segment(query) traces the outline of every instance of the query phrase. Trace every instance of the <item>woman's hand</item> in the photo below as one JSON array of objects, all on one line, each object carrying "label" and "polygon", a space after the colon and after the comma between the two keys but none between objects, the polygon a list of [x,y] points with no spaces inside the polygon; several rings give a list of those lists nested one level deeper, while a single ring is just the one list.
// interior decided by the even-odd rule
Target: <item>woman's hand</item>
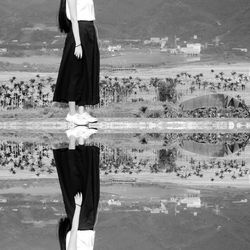
[{"label": "woman's hand", "polygon": [[75,46],[75,50],[74,55],[79,59],[83,58],[82,57],[82,46],[81,45],[76,47]]},{"label": "woman's hand", "polygon": [[82,205],[82,193],[77,193],[74,197],[75,201],[75,205],[76,204],[80,206]]}]

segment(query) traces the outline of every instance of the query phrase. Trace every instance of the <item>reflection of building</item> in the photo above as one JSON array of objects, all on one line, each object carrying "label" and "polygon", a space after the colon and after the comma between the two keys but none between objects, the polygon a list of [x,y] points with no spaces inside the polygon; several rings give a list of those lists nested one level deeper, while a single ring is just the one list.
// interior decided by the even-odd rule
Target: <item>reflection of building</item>
[{"label": "reflection of building", "polygon": [[201,201],[200,197],[188,197],[184,198],[181,200],[180,201],[181,204],[186,204],[188,208],[201,208]]},{"label": "reflection of building", "polygon": [[160,207],[152,208],[148,207],[144,207],[143,210],[151,213],[152,214],[157,214],[162,213],[167,214],[169,213],[168,210],[163,202],[161,200]]},{"label": "reflection of building", "polygon": [[176,48],[172,48],[165,50],[171,54],[179,54],[179,50]]},{"label": "reflection of building", "polygon": [[221,40],[219,36],[216,36],[213,40],[213,41],[215,44],[215,46],[219,46],[220,42],[220,40]]},{"label": "reflection of building", "polygon": [[220,208],[218,204],[216,204],[214,210],[213,208],[213,212],[217,215],[219,215],[221,211],[220,212]]},{"label": "reflection of building", "polygon": [[186,205],[188,209],[189,208],[201,208],[201,207],[200,191],[196,190],[188,189],[186,194],[181,197],[182,196],[176,197],[172,197],[170,198],[170,202],[175,203],[178,205]]},{"label": "reflection of building", "polygon": [[166,200],[161,200],[160,203],[160,207],[156,207],[154,206],[153,208],[148,206],[144,208],[144,212],[145,211],[156,214],[162,213],[167,214],[174,211],[175,215],[188,208],[201,208],[202,206],[201,200],[200,197],[200,191],[198,190],[188,189],[187,192],[182,195],[174,196],[173,196]]}]

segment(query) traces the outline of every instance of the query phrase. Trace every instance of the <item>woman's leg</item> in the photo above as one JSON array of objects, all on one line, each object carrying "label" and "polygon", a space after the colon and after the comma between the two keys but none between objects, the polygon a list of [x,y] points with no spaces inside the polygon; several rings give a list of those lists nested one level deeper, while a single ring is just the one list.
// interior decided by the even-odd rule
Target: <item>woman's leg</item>
[{"label": "woman's leg", "polygon": [[75,146],[76,140],[76,138],[75,137],[71,135],[69,138],[69,147],[67,147],[71,150],[75,150],[76,144]]},{"label": "woman's leg", "polygon": [[76,114],[76,107],[74,106],[76,106],[75,103],[76,102],[69,102],[69,111],[70,115],[72,115]]},{"label": "woman's leg", "polygon": [[79,114],[90,122],[97,122],[97,118],[94,117],[87,112],[87,108],[86,105],[84,106],[79,106],[78,113],[79,111]]},{"label": "woman's leg", "polygon": [[69,102],[69,112],[66,117],[66,121],[71,122],[75,123],[73,124],[82,125],[86,125],[88,124],[88,120],[87,120],[83,117],[79,116],[76,111],[76,103],[73,101]]},{"label": "woman's leg", "polygon": [[84,145],[86,142],[84,138],[83,137],[79,137],[78,140],[79,145]]},{"label": "woman's leg", "polygon": [[79,114],[82,114],[86,112],[86,107],[84,106],[79,106],[79,110],[78,108]]}]

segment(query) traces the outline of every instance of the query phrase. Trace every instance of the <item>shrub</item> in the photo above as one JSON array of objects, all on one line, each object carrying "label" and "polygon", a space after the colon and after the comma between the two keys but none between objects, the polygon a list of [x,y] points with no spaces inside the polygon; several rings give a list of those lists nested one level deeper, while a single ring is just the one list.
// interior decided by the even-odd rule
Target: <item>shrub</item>
[{"label": "shrub", "polygon": [[161,117],[161,113],[158,111],[153,111],[146,117],[151,118],[160,118]]},{"label": "shrub", "polygon": [[158,82],[159,100],[163,102],[167,101],[175,103],[177,102],[177,98],[176,83],[173,79],[167,78],[166,81],[161,80]]},{"label": "shrub", "polygon": [[159,80],[158,86],[159,96],[159,100],[163,102],[165,102],[167,99],[168,90],[166,82],[165,82],[161,80],[160,82]]}]

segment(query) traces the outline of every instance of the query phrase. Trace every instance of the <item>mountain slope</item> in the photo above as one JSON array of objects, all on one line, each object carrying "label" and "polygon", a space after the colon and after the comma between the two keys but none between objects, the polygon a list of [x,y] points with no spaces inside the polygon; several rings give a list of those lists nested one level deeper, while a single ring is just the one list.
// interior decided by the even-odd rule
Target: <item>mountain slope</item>
[{"label": "mountain slope", "polygon": [[250,48],[250,42],[249,44],[250,38],[250,7],[244,9],[227,20],[227,22],[224,26],[221,32],[222,36],[222,41],[229,43],[232,46],[246,47]]},{"label": "mountain slope", "polygon": [[[246,46],[249,38],[249,16],[250,0],[244,0],[180,0],[94,0],[98,27],[101,38],[147,38],[153,36],[172,36],[176,35],[186,39],[195,34],[197,34],[204,42],[216,36],[220,34],[224,41],[228,41],[232,44],[238,43]],[[5,0],[0,3],[0,39],[18,38],[21,27],[31,26],[35,23],[42,23],[51,26],[57,26],[57,13],[60,0]]]}]

